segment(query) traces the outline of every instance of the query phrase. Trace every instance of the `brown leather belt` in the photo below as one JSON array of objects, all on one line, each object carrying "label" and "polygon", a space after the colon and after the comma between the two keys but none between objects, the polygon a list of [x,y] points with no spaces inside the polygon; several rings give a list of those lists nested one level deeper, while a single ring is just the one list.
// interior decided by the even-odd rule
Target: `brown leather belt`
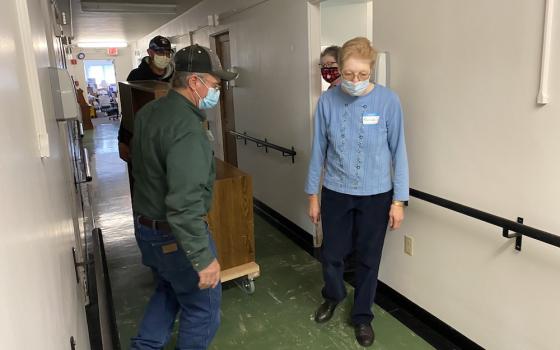
[{"label": "brown leather belt", "polygon": [[138,222],[142,225],[152,229],[169,233],[171,232],[171,228],[169,224],[165,221],[157,220],[153,220],[143,216],[139,216],[138,218]]}]

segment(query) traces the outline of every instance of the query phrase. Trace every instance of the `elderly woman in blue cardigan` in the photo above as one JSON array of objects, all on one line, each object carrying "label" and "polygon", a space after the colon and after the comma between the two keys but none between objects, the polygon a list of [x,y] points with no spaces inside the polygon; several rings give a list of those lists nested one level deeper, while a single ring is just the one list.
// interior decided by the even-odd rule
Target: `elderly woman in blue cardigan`
[{"label": "elderly woman in blue cardigan", "polygon": [[[397,95],[388,88],[369,82],[377,54],[367,38],[356,38],[344,43],[340,57],[341,84],[327,91],[320,97],[315,115],[312,153],[305,190],[309,197],[309,215],[313,223],[318,224],[321,220],[323,231],[322,262],[324,282],[322,293],[324,301],[315,314],[315,320],[319,323],[327,322],[331,318],[336,307],[346,296],[346,288],[343,280],[344,258],[352,252],[356,252],[356,284],[351,319],[355,329],[355,336],[361,346],[371,346],[376,338],[371,324],[373,317],[372,308],[374,300],[381,257],[387,227],[397,230],[404,218],[404,203],[409,197],[408,165],[401,104]],[[322,173],[324,177],[322,190],[320,184]],[[319,191],[321,191],[321,203],[319,204]]]}]

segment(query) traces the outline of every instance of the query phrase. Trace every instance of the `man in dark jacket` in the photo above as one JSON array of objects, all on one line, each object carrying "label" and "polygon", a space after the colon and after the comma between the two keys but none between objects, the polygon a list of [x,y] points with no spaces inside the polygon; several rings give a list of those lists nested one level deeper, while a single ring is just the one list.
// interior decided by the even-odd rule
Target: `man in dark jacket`
[{"label": "man in dark jacket", "polygon": [[147,49],[148,56],[144,57],[139,67],[132,70],[127,78],[127,81],[154,80],[169,82],[174,71],[173,65],[171,63],[172,51],[170,41],[166,38],[162,36],[157,36],[150,40],[148,51]]},{"label": "man in dark jacket", "polygon": [[[128,74],[127,81],[134,81],[153,80],[166,82],[170,82],[174,72],[174,66],[172,62],[172,50],[170,41],[166,38],[162,36],[157,36],[151,39],[147,52],[148,56],[144,57],[140,65]],[[128,163],[129,167],[129,180],[132,196],[134,180],[132,176],[130,148],[132,136],[132,132],[124,127],[122,121],[118,133],[119,151],[119,155],[121,159]]]}]

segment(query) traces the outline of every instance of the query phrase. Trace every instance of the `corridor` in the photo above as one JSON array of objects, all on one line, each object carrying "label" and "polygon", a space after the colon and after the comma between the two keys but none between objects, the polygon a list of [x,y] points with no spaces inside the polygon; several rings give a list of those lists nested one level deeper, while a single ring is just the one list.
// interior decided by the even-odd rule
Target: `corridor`
[{"label": "corridor", "polygon": [[[320,293],[322,285],[321,268],[319,262],[291,241],[261,217],[255,215],[255,228],[257,261],[261,267],[261,276],[255,280],[256,292],[249,296],[233,283],[225,283],[222,308],[222,324],[210,348],[214,350],[242,350],[263,349],[278,350],[317,349],[340,350],[361,348],[354,339],[353,329],[348,323],[352,293],[337,310],[332,321],[324,325],[317,325],[312,318],[315,308],[322,300]],[[136,334],[138,324],[153,288],[151,271],[140,264],[140,254],[134,238],[131,209],[126,168],[118,156],[116,137],[119,123],[98,124],[94,130],[86,132],[84,143],[92,156],[94,210],[97,224],[103,231],[115,306],[118,330],[122,349],[128,349],[130,338]],[[373,349],[408,350],[433,349],[429,344],[376,305],[374,326],[378,334]],[[167,348],[173,350],[174,338]]]},{"label": "corridor", "polygon": [[[167,328],[175,326],[165,350],[171,350],[185,338],[209,350],[338,350],[370,348],[388,350],[559,350],[560,230],[559,210],[560,146],[560,0],[424,1],[392,0],[3,0],[0,14],[1,120],[0,136],[1,232],[0,350],[129,350],[155,286],[152,271],[143,265],[135,237],[126,162],[134,148],[139,194],[136,207],[148,232],[145,247],[163,259],[161,272],[174,271],[180,281],[190,272],[189,293],[200,280],[203,288],[224,279],[221,308],[210,298],[202,299],[200,310],[212,309],[210,323],[221,313],[219,330],[198,319],[187,326],[195,335],[177,339],[179,324],[165,316],[163,332],[144,334],[149,348],[162,346]],[[207,250],[204,220],[213,233],[221,272]],[[256,277],[251,294],[231,279]],[[354,285],[358,286],[358,302],[350,325]],[[216,180],[209,168],[213,155],[216,163]],[[323,304],[323,272],[328,281]],[[152,231],[170,233],[175,237],[154,235]],[[372,301],[375,317],[370,327]],[[392,230],[385,231],[387,217]]]}]

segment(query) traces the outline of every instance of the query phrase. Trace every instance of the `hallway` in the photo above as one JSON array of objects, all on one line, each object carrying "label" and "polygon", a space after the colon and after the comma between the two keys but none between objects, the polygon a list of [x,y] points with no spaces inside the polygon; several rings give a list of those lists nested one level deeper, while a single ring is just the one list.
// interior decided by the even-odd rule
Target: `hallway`
[{"label": "hallway", "polygon": [[[347,324],[351,301],[350,297],[339,307],[332,321],[325,325],[317,325],[313,320],[313,312],[321,301],[320,292],[322,282],[320,265],[317,261],[257,214],[255,218],[255,228],[257,261],[260,265],[262,276],[255,280],[256,290],[253,295],[247,295],[233,283],[224,284],[222,311],[222,324],[210,349],[219,350],[234,349],[238,350],[253,349],[287,350],[298,349],[323,349],[340,350],[361,348],[355,341],[352,327]],[[152,290],[152,277],[149,269],[141,265],[139,252],[134,238],[126,167],[118,156],[116,138],[118,123],[98,124],[93,131],[87,131],[84,142],[92,157],[94,210],[97,224],[103,231],[113,293],[117,321],[122,349],[128,349],[130,337],[134,336],[139,321]],[[408,350],[433,349],[430,345],[376,305],[376,318],[374,322],[377,337],[373,349]],[[173,349],[174,338],[166,349]]]}]

